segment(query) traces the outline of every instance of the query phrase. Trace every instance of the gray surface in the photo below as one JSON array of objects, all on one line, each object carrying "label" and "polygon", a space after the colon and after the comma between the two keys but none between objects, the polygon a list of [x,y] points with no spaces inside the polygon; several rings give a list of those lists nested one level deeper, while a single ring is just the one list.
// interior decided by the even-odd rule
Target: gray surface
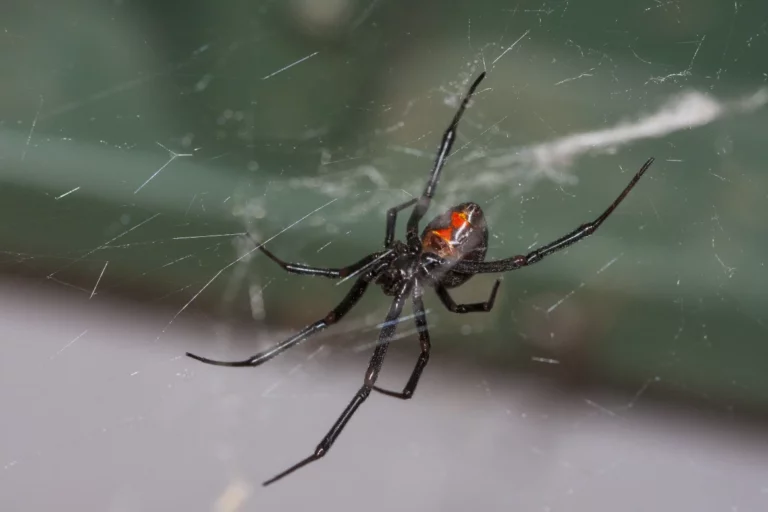
[{"label": "gray surface", "polygon": [[[258,370],[234,370],[202,366],[180,356],[186,349],[238,356],[254,335],[179,318],[164,331],[170,318],[167,311],[153,312],[124,303],[99,300],[15,281],[0,283],[0,401],[4,410],[0,430],[0,511],[334,510],[486,510],[663,511],[755,511],[768,509],[768,446],[762,436],[734,423],[712,423],[649,403],[641,388],[635,398],[564,393],[547,384],[453,368],[440,355],[440,343],[414,400],[408,403],[373,395],[350,424],[328,457],[268,489],[259,483],[310,452],[360,383],[365,353],[353,357],[355,364],[337,364],[342,351],[328,344],[310,359],[305,352],[289,354]],[[397,352],[383,374],[384,384],[401,382],[410,365],[398,365]],[[237,350],[214,343],[214,339],[233,340]]]},{"label": "gray surface", "polygon": [[[765,437],[735,422],[745,408],[764,416],[768,397],[766,189],[768,2],[464,1],[446,10],[444,2],[187,1],[41,0],[0,4],[3,86],[0,90],[0,274],[24,274],[36,288],[0,283],[0,405],[0,511],[216,510],[217,499],[231,491],[219,510],[232,510],[240,489],[244,510],[468,510],[767,510]],[[489,258],[500,258],[550,241],[604,209],[647,156],[658,157],[654,167],[595,237],[534,267],[506,276],[493,314],[467,319],[446,313],[427,298],[436,353],[412,404],[374,396],[354,420],[328,458],[264,492],[258,484],[311,451],[360,383],[366,355],[338,339],[340,331],[366,344],[387,303],[376,290],[309,360],[319,342],[252,372],[204,367],[179,356],[190,349],[219,356],[243,356],[283,335],[190,321],[201,310],[232,318],[261,312],[271,325],[301,325],[339,298],[344,288],[287,275],[263,256],[235,265],[245,249],[233,234],[249,231],[286,259],[321,265],[352,261],[381,246],[384,210],[421,191],[440,137],[470,79],[483,69],[490,73],[463,122],[431,212],[469,199],[483,205],[492,230]],[[554,368],[609,381],[626,390],[619,396],[569,390],[544,378]],[[416,349],[412,335],[399,344],[384,370],[385,383],[403,383]],[[690,402],[661,408],[649,398],[657,387],[717,411],[707,418],[693,415]],[[477,300],[488,292],[491,275],[457,290],[458,299]],[[511,369],[503,376],[467,366],[484,358]],[[562,367],[528,361],[532,354],[562,358]],[[512,374],[528,362],[538,377],[526,381]],[[141,306],[105,302],[105,296],[136,297]],[[449,366],[448,354],[462,354],[463,367]],[[190,307],[165,331],[169,321],[186,303]]]}]

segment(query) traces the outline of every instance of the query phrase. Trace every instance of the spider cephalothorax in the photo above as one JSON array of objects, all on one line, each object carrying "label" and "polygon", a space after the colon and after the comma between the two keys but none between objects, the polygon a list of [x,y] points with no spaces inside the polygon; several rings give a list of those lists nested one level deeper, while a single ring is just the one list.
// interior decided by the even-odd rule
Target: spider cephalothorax
[{"label": "spider cephalothorax", "polygon": [[[649,159],[615,200],[597,219],[582,225],[566,235],[527,254],[485,262],[488,240],[488,230],[481,207],[471,202],[463,203],[440,214],[427,225],[420,238],[418,225],[428,210],[442,170],[456,137],[457,126],[475,90],[486,74],[482,73],[472,84],[444,135],[433,167],[422,195],[388,210],[384,243],[384,250],[372,253],[353,264],[343,268],[321,268],[286,262],[275,256],[261,244],[256,247],[287,271],[297,274],[349,279],[356,276],[355,283],[341,302],[323,318],[307,326],[298,333],[268,349],[245,360],[231,362],[214,360],[187,353],[188,356],[208,364],[235,367],[248,367],[260,365],[342,319],[357,303],[371,283],[378,285],[386,295],[394,297],[380,332],[361,387],[312,454],[264,483],[269,484],[326,455],[329,450],[356,410],[368,397],[373,390],[401,399],[411,399],[428,360],[431,346],[422,296],[425,287],[433,288],[443,305],[450,311],[456,313],[485,312],[492,310],[500,281],[496,281],[486,302],[456,304],[447,289],[463,284],[475,274],[503,272],[527,266],[592,234],[616,208],[650,166],[654,159]],[[421,350],[419,357],[408,381],[401,392],[386,390],[375,385],[389,345],[392,340],[405,303],[411,299]],[[406,227],[405,242],[394,239],[397,213],[413,206]]]},{"label": "spider cephalothorax", "polygon": [[417,278],[426,285],[433,286],[437,284],[450,288],[461,285],[471,278],[472,274],[454,272],[451,267],[460,261],[483,261],[487,250],[488,231],[484,215],[480,206],[475,203],[467,202],[451,208],[434,218],[424,229],[419,244],[409,245],[398,240],[393,241],[388,252],[384,252],[380,257],[380,261],[370,263],[375,277],[373,283],[380,286],[385,295],[395,296],[403,282]]},{"label": "spider cephalothorax", "polygon": [[396,296],[402,285],[406,281],[413,280],[416,275],[423,271],[418,256],[419,250],[409,246],[399,240],[395,240],[390,247],[390,251],[383,254],[380,261],[376,266],[372,266],[371,270],[373,277],[372,282],[381,287],[383,293],[388,296]]}]

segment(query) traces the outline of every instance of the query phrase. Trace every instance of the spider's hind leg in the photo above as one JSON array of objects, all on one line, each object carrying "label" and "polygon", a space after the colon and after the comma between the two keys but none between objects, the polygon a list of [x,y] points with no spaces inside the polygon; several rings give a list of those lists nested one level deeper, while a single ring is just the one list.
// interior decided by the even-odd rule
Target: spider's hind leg
[{"label": "spider's hind leg", "polygon": [[414,198],[387,210],[387,217],[384,245],[388,249],[394,240],[395,233],[397,214],[401,211],[413,205],[417,202],[418,198]]},{"label": "spider's hind leg", "polygon": [[259,244],[254,240],[258,245],[259,249],[273,261],[279,265],[286,271],[293,274],[318,276],[336,279],[349,276],[362,269],[383,254],[380,251],[367,256],[357,262],[345,267],[337,268],[331,268],[315,267],[303,264],[287,262],[278,257],[264,247],[264,244]]},{"label": "spider's hind leg", "polygon": [[413,247],[417,247],[419,242],[418,231],[418,224],[429,208],[433,196],[434,196],[441,172],[446,162],[455,141],[458,125],[467,107],[477,88],[486,75],[483,71],[474,81],[465,95],[451,123],[444,133],[438,151],[433,167],[424,190],[411,214],[407,223],[407,242]]},{"label": "spider's hind leg", "polygon": [[495,281],[495,282],[488,300],[484,302],[464,304],[457,304],[451,296],[448,290],[442,285],[435,286],[435,289],[443,305],[451,312],[460,314],[478,312],[490,312],[494,305],[497,293],[501,280],[499,279]]}]

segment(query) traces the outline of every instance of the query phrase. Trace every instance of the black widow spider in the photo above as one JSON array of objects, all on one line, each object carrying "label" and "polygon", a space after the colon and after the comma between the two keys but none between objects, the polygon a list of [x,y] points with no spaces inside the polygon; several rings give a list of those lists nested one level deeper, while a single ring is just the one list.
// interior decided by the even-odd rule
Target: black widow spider
[{"label": "black widow spider", "polygon": [[[383,250],[370,254],[354,264],[340,268],[320,268],[283,261],[261,245],[260,249],[287,272],[340,279],[360,276],[342,301],[324,317],[271,348],[242,361],[228,362],[213,360],[188,353],[186,355],[207,364],[235,367],[250,367],[260,365],[340,320],[354,307],[371,283],[381,286],[385,295],[394,297],[383,325],[361,387],[312,454],[264,483],[269,485],[302,467],[325,456],[355,412],[374,390],[399,399],[411,399],[428,360],[431,347],[422,297],[425,285],[434,288],[443,305],[450,311],[456,313],[487,312],[493,308],[500,281],[496,281],[486,302],[457,304],[447,290],[463,284],[475,274],[511,271],[536,263],[546,256],[571,245],[594,233],[622,201],[653,162],[654,158],[648,160],[612,204],[595,220],[582,225],[559,239],[527,254],[494,261],[484,261],[487,249],[488,231],[484,215],[479,205],[469,202],[450,208],[430,222],[419,237],[419,222],[428,210],[443,167],[455,141],[457,126],[473,94],[486,74],[482,72],[472,84],[442,139],[435,162],[422,195],[388,210]],[[387,351],[405,303],[410,296],[421,348],[417,362],[402,392],[381,389],[375,385]],[[405,242],[394,239],[397,213],[415,204],[407,223]]]}]

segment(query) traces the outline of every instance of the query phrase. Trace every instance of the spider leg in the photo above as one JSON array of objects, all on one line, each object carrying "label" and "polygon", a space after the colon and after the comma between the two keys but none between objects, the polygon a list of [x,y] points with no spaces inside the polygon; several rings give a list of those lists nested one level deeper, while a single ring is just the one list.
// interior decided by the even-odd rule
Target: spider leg
[{"label": "spider leg", "polygon": [[264,486],[269,485],[312,462],[316,461],[326,455],[341,432],[359,407],[368,397],[377,379],[391,339],[395,332],[397,325],[397,321],[402,311],[405,300],[413,283],[406,282],[394,299],[388,313],[383,327],[380,332],[377,345],[371,358],[365,376],[363,384],[326,435],[317,446],[312,454],[279,474],[263,483]]},{"label": "spider leg", "polygon": [[403,210],[415,204],[418,198],[414,198],[390,209],[387,212],[386,230],[384,244],[385,248],[389,248],[394,239],[395,235],[396,221],[398,212]]},{"label": "spider leg", "polygon": [[544,246],[525,255],[517,255],[509,258],[493,261],[482,262],[476,261],[461,261],[451,269],[457,272],[469,274],[503,272],[517,269],[537,262],[551,254],[567,247],[593,234],[625,198],[653,162],[655,158],[650,158],[634,176],[627,186],[607,209],[595,220],[582,225],[564,236]]},{"label": "spider leg", "polygon": [[279,265],[288,272],[296,274],[305,275],[319,276],[331,278],[342,278],[350,275],[361,269],[377,258],[381,256],[382,252],[376,252],[365,257],[357,262],[345,267],[339,268],[328,268],[314,267],[302,264],[286,262],[275,255],[262,245],[258,248],[273,261]]},{"label": "spider leg", "polygon": [[418,223],[425,214],[429,207],[438,183],[441,171],[449,155],[451,149],[455,141],[457,126],[471,98],[479,84],[487,74],[483,72],[474,81],[465,95],[458,110],[455,115],[451,123],[445,132],[441,141],[435,162],[423,193],[412,212],[407,224],[407,240],[409,244],[414,247],[419,246],[418,227]]},{"label": "spider leg", "polygon": [[501,281],[500,279],[495,282],[488,300],[484,302],[465,304],[457,304],[451,296],[448,290],[443,285],[439,284],[435,287],[438,296],[445,307],[451,312],[456,313],[490,312],[494,305],[497,292]]},{"label": "spider leg", "polygon": [[249,367],[258,366],[271,359],[288,349],[302,342],[308,338],[340,320],[355,306],[366,290],[373,276],[373,272],[368,272],[359,278],[341,302],[322,319],[307,326],[298,333],[272,347],[245,360],[228,362],[209,359],[187,352],[187,356],[207,364],[232,367]]},{"label": "spider leg", "polygon": [[422,297],[422,290],[418,283],[414,289],[412,298],[414,315],[414,319],[419,335],[419,339],[421,347],[421,352],[411,375],[402,392],[396,392],[389,390],[383,389],[377,386],[373,386],[374,390],[386,395],[397,398],[406,400],[412,398],[422,373],[429,360],[431,346]]}]

